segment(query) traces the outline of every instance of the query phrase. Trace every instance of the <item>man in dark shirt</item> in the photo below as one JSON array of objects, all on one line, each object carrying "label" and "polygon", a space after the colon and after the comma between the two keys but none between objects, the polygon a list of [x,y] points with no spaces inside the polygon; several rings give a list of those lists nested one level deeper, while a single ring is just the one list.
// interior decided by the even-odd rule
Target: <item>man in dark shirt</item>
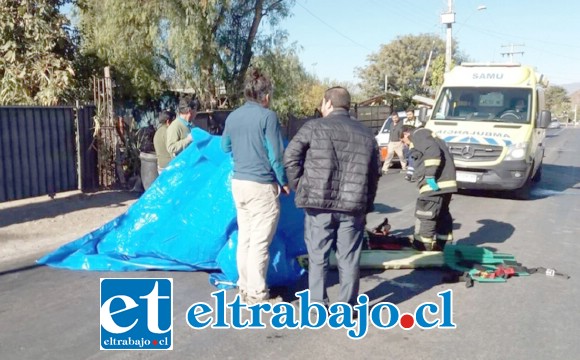
[{"label": "man in dark shirt", "polygon": [[386,158],[382,168],[382,172],[386,173],[391,165],[391,163],[395,153],[396,153],[400,161],[402,170],[406,171],[407,167],[407,161],[404,155],[404,145],[401,139],[403,124],[400,120],[398,115],[395,110],[391,115],[392,122],[389,131],[390,131],[388,147],[387,148],[387,158]]}]

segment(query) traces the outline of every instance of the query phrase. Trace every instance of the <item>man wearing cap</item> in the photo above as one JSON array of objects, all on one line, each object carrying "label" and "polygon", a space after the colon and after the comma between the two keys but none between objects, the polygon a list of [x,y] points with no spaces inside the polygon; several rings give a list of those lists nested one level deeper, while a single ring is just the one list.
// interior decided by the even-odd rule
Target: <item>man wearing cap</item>
[{"label": "man wearing cap", "polygon": [[191,131],[194,127],[193,122],[197,113],[199,103],[194,99],[192,99],[187,97],[180,100],[178,108],[179,113],[177,119],[170,124],[167,130],[167,150],[173,158],[182,151],[193,141]]}]

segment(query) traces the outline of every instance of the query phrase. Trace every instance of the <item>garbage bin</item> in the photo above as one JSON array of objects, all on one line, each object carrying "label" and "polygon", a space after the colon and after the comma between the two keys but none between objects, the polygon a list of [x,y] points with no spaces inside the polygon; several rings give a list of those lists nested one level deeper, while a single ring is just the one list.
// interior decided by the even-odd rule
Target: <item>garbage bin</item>
[{"label": "garbage bin", "polygon": [[146,191],[155,180],[158,176],[157,165],[157,157],[155,153],[150,153],[140,152],[141,168],[140,173],[143,187]]}]

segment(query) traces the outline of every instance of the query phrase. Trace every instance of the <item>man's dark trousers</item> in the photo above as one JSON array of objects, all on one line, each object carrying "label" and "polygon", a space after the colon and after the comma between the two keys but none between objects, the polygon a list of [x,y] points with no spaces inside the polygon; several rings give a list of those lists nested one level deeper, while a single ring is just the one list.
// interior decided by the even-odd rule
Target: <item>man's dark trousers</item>
[{"label": "man's dark trousers", "polygon": [[337,301],[355,305],[359,289],[359,265],[364,229],[364,214],[355,214],[314,209],[306,209],[305,222],[305,240],[309,257],[309,286],[311,301],[328,305],[329,301],[326,290],[326,281],[329,264],[329,256],[332,249],[336,251],[337,267],[339,272],[340,292]]}]

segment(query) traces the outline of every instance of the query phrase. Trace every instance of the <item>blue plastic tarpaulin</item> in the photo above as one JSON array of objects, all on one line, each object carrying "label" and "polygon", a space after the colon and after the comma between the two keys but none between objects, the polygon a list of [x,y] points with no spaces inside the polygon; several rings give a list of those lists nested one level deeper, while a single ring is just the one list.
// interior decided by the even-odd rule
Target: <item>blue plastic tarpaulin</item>
[{"label": "blue plastic tarpaulin", "polygon": [[[221,138],[196,128],[192,134],[195,141],[170,163],[149,188],[125,213],[99,228],[39,259],[38,263],[64,269],[103,271],[168,270],[190,271],[217,270],[210,274],[210,282],[221,288],[233,286],[237,280],[236,254],[237,232],[236,211],[231,192],[232,157],[221,150]],[[270,249],[270,262],[267,281],[270,286],[289,285],[298,279],[303,271],[295,257],[307,253],[303,237],[304,215],[303,210],[295,208],[293,196],[280,195],[281,213],[279,224]]]}]

